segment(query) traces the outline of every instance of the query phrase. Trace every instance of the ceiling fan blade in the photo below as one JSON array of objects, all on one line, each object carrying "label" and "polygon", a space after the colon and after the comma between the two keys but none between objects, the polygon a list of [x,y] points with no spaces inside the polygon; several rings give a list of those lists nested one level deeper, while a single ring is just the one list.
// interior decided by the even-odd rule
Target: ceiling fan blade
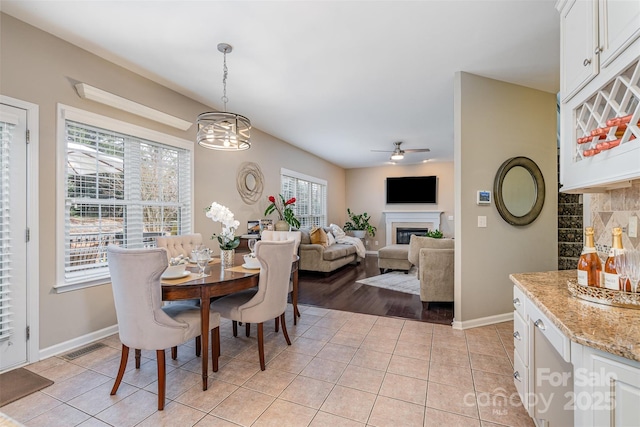
[{"label": "ceiling fan blade", "polygon": [[425,152],[430,152],[430,149],[428,148],[425,148],[421,149],[404,149],[405,154],[406,153]]},{"label": "ceiling fan blade", "polygon": [[390,153],[394,152],[393,150],[389,151],[390,150],[369,150],[372,152],[381,152]]}]

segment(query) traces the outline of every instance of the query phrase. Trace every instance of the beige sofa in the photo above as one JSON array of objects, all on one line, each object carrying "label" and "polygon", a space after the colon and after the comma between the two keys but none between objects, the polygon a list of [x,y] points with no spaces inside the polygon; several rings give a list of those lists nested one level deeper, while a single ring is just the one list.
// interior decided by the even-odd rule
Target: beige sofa
[{"label": "beige sofa", "polygon": [[453,239],[436,239],[428,237],[411,235],[408,256],[410,262],[418,267],[417,275],[420,281],[420,296],[422,301],[427,303],[427,309],[429,302],[454,302],[454,243]]},{"label": "beige sofa", "polygon": [[[331,272],[347,264],[360,261],[356,253],[356,247],[352,245],[336,243],[327,247],[317,244],[311,244],[310,233],[310,229],[301,229],[301,240],[299,250],[300,258],[299,269],[303,271],[312,271],[326,273]],[[324,227],[325,232],[329,232],[330,228]]]}]

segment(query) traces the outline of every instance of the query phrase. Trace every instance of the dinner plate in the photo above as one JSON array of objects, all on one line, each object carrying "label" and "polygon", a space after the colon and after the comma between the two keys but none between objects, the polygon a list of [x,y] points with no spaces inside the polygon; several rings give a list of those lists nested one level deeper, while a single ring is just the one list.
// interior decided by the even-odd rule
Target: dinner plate
[{"label": "dinner plate", "polygon": [[252,266],[254,267],[250,266],[249,266],[245,263],[246,264],[242,264],[242,267],[246,269],[252,270],[256,270],[260,269],[260,266]]},{"label": "dinner plate", "polygon": [[190,273],[190,271],[186,270],[181,272],[177,274],[171,274],[163,273],[161,277],[161,278],[166,279],[173,279],[182,278],[188,276]]}]

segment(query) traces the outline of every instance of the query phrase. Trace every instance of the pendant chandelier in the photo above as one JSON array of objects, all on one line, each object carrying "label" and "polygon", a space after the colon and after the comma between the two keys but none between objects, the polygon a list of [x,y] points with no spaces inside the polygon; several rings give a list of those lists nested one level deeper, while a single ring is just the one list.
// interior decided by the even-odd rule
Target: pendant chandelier
[{"label": "pendant chandelier", "polygon": [[233,151],[239,151],[249,149],[251,145],[250,138],[251,124],[249,119],[241,115],[232,113],[226,111],[226,106],[228,99],[226,93],[226,83],[228,72],[226,61],[226,55],[232,51],[232,46],[225,43],[221,43],[217,45],[218,50],[224,54],[223,79],[223,96],[221,99],[224,104],[224,112],[204,112],[199,115],[197,121],[198,128],[197,137],[198,144],[205,148],[218,150]]}]

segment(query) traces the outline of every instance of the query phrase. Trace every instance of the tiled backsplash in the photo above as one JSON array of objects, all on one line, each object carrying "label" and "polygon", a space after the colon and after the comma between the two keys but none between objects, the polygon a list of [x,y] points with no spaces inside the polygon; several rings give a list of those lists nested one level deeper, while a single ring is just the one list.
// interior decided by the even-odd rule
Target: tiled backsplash
[{"label": "tiled backsplash", "polygon": [[614,190],[603,193],[591,194],[591,218],[594,229],[594,235],[596,247],[598,251],[601,255],[606,254],[611,246],[612,240],[612,229],[615,227],[623,227],[622,239],[624,248],[640,249],[640,238],[636,237],[629,237],[627,232],[630,216],[640,217],[640,180],[632,181],[632,187]]}]

